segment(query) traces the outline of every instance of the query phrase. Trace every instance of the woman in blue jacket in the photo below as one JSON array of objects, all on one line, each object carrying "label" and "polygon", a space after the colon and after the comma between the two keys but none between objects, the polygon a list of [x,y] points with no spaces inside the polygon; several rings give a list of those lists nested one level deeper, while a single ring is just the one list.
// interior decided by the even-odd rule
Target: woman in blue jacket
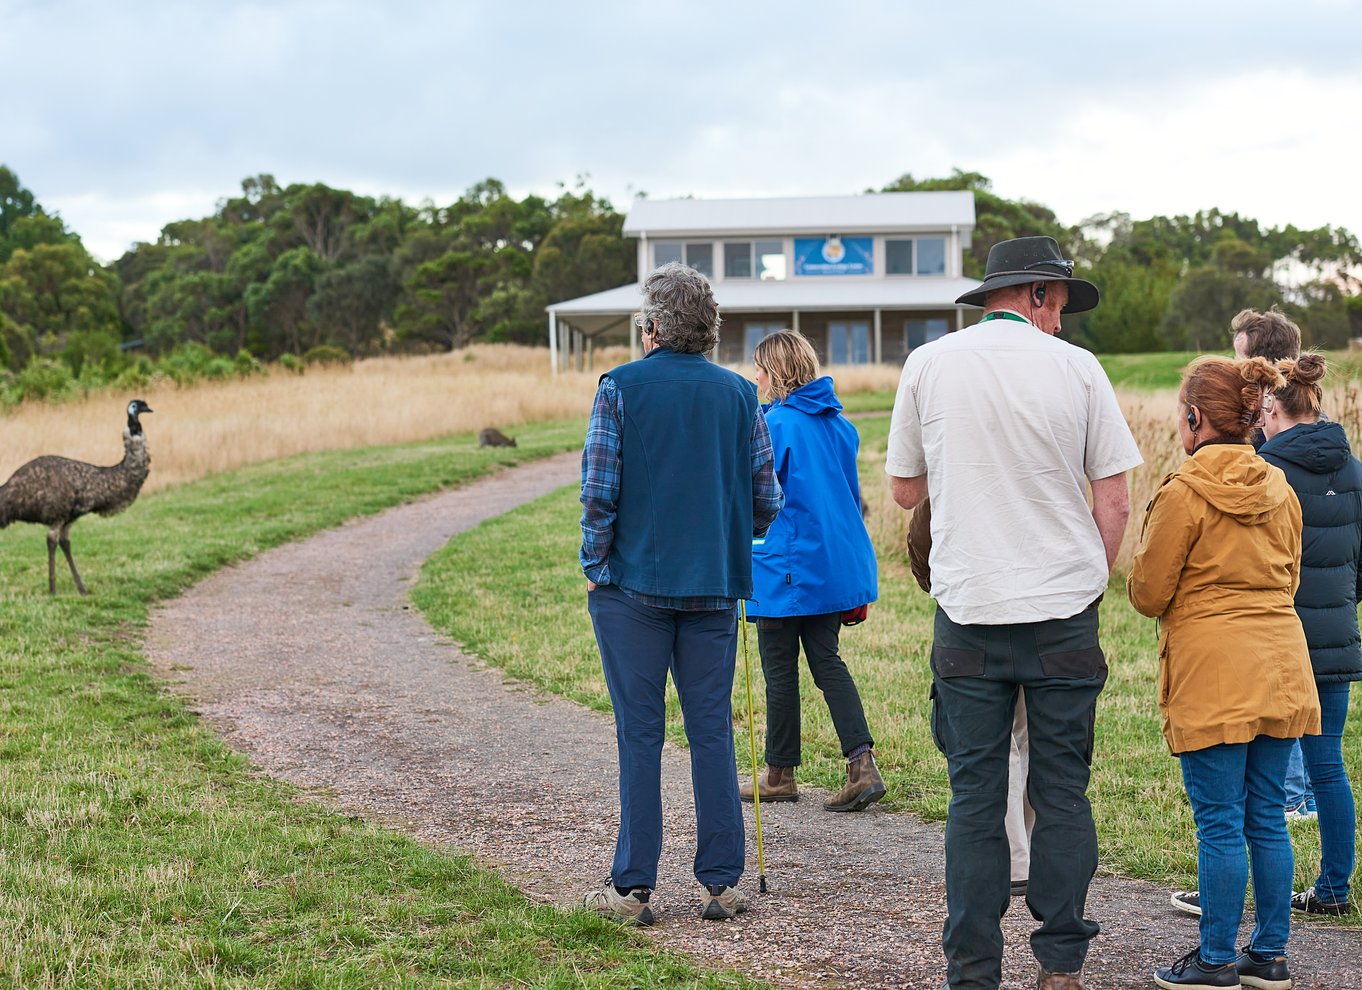
[{"label": "woman in blue jacket", "polygon": [[[859,811],[882,798],[886,790],[873,757],[873,743],[856,686],[838,651],[842,615],[877,599],[877,562],[861,513],[857,460],[859,437],[854,426],[844,417],[830,377],[820,377],[815,350],[799,332],[783,330],[765,337],[754,351],[758,389],[772,400],[765,413],[774,451],[776,472],[787,500],[764,540],[753,541],[753,599],[746,610],[756,621],[767,699],[766,769],[757,780],[762,801],[795,801],[798,795],[793,768],[801,763],[800,737],[799,658],[801,644],[815,683],[824,695],[848,765],[848,783],[823,805],[830,811]],[[742,786],[743,800],[752,800],[753,783]]]},{"label": "woman in blue jacket", "polygon": [[1319,355],[1307,353],[1277,364],[1288,383],[1265,404],[1263,429],[1267,440],[1258,452],[1265,460],[1282,469],[1301,503],[1303,524],[1301,576],[1294,602],[1307,640],[1322,713],[1322,735],[1301,737],[1301,749],[1315,794],[1321,845],[1320,872],[1314,886],[1292,896],[1292,909],[1315,914],[1345,914],[1350,912],[1350,878],[1354,867],[1356,818],[1354,797],[1343,765],[1341,747],[1352,681],[1362,680],[1362,638],[1359,634],[1357,608],[1362,592],[1362,464],[1353,456],[1342,425],[1321,419],[1321,380],[1326,364]]}]

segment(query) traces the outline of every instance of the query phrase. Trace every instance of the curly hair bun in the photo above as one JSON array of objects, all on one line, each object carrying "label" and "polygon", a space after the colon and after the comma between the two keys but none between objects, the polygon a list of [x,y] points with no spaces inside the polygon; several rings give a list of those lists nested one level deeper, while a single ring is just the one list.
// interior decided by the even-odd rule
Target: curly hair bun
[{"label": "curly hair bun", "polygon": [[1286,359],[1278,363],[1281,372],[1290,384],[1307,385],[1312,385],[1320,381],[1327,371],[1326,362],[1322,355],[1307,352],[1302,354],[1296,360]]},{"label": "curly hair bun", "polygon": [[1276,390],[1284,386],[1286,382],[1283,376],[1283,372],[1265,358],[1256,356],[1236,363],[1242,379],[1252,385],[1256,385],[1267,390]]}]

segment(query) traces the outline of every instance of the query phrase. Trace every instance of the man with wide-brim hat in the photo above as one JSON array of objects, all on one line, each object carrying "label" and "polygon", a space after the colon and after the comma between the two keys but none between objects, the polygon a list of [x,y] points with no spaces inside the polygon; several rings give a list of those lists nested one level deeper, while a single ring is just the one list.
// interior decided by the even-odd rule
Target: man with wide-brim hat
[{"label": "man with wide-brim hat", "polygon": [[984,282],[957,301],[985,307],[978,323],[912,350],[905,364],[891,423],[886,465],[896,503],[909,510],[931,495],[930,593],[937,603],[931,659],[933,738],[947,759],[952,795],[946,830],[947,917],[942,931],[951,990],[995,990],[1000,986],[1003,944],[1000,920],[1009,903],[1011,857],[1005,826],[1013,716],[1020,696],[1025,700],[1030,741],[1027,791],[1035,815],[1026,903],[1041,924],[1031,936],[1041,990],[1080,990],[1088,945],[1099,926],[1084,917],[1087,889],[1097,865],[1096,835],[1088,793],[1096,701],[1108,674],[1098,637],[1098,607],[1130,513],[1126,472],[1143,462],[1108,379],[1094,355],[1056,337],[1062,313],[1089,310],[1099,302],[1095,285],[1073,277],[1073,267],[1050,237],[1026,237],[999,243],[990,250]]},{"label": "man with wide-brim hat", "polygon": [[1077,313],[1095,309],[1100,297],[1097,287],[1090,282],[1073,277],[1074,262],[1063,257],[1056,239],[1048,236],[1031,236],[999,242],[989,250],[984,281],[976,288],[956,298],[958,304],[985,306],[988,294],[998,290],[1019,285],[1045,285],[1052,282],[1063,282],[1067,287],[1067,300],[1060,311],[1067,313]]}]

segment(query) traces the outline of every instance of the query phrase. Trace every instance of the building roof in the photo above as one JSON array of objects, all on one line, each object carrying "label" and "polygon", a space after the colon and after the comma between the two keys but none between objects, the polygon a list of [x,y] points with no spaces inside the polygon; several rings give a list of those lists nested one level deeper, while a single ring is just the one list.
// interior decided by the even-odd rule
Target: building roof
[{"label": "building roof", "polygon": [[730,236],[735,235],[850,234],[854,233],[936,231],[975,226],[974,193],[967,191],[935,191],[929,192],[873,193],[851,196],[723,199],[634,200],[622,228],[625,236],[653,238],[698,235]]},{"label": "building roof", "polygon": [[[918,278],[845,280],[829,278],[773,281],[719,281],[713,287],[721,313],[736,312],[837,311],[883,309],[951,309],[958,296],[977,287],[981,283],[969,278]],[[631,284],[552,305],[547,309],[576,324],[575,316],[622,316],[637,310],[643,300],[638,283]]]}]

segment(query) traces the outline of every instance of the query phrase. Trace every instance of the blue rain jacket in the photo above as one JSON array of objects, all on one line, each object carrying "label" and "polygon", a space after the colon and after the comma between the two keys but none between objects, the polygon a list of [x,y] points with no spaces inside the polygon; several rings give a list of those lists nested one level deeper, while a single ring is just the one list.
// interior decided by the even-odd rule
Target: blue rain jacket
[{"label": "blue rain jacket", "polygon": [[753,598],[746,609],[750,616],[768,618],[814,615],[845,611],[876,600],[878,591],[876,557],[862,517],[857,462],[859,436],[854,426],[844,417],[830,377],[821,377],[792,392],[785,400],[764,407],[773,447],[775,470],[785,495],[785,505],[764,539],[753,540]]}]

